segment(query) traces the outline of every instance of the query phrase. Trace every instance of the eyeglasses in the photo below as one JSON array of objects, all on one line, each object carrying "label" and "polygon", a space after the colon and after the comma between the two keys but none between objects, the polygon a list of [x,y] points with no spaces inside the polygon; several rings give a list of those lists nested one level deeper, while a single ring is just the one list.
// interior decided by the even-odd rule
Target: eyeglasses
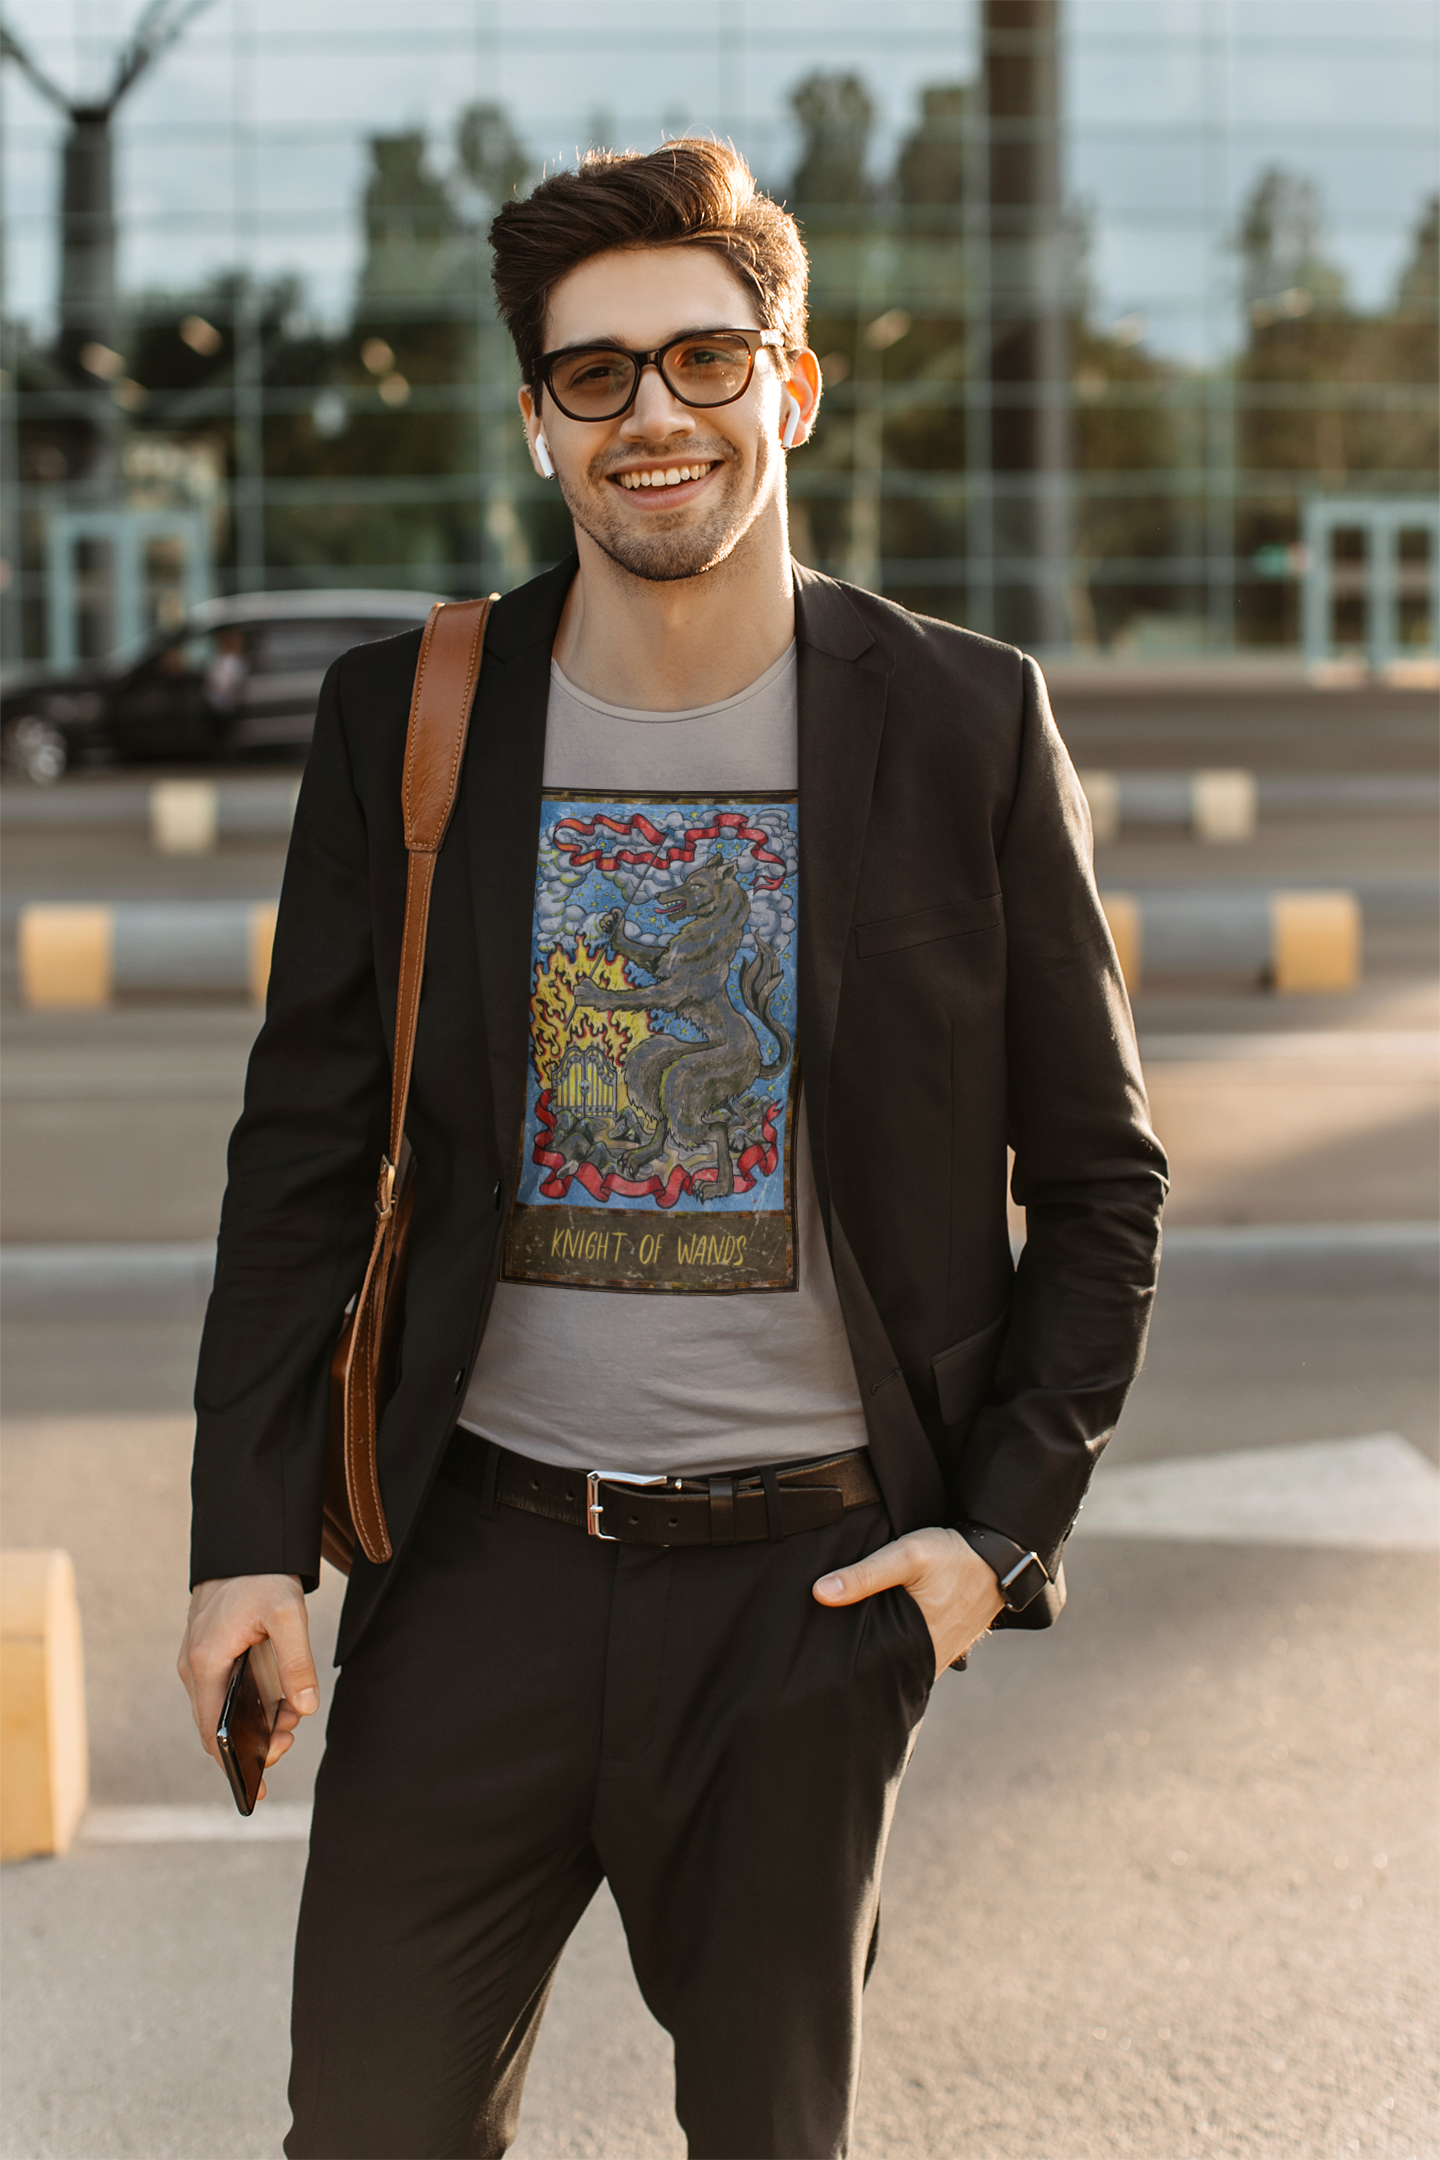
[{"label": "eyeglasses", "polygon": [[784,350],[784,336],[777,330],[719,329],[684,334],[647,353],[611,346],[572,347],[542,355],[536,372],[538,380],[564,415],[577,421],[598,422],[620,418],[634,404],[644,368],[653,365],[674,397],[689,408],[715,408],[738,400],[749,387],[759,350]]}]

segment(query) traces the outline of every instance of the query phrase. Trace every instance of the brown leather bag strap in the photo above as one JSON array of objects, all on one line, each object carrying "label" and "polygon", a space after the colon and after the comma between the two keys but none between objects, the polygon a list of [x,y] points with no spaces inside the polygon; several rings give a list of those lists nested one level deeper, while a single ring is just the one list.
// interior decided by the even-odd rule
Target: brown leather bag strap
[{"label": "brown leather bag strap", "polygon": [[376,1208],[384,1220],[393,1204],[395,1179],[402,1149],[427,937],[430,893],[435,861],[453,811],[481,660],[486,623],[496,594],[484,599],[433,606],[421,641],[407,731],[402,798],[408,864],[406,902],[397,1001],[388,1152]]}]

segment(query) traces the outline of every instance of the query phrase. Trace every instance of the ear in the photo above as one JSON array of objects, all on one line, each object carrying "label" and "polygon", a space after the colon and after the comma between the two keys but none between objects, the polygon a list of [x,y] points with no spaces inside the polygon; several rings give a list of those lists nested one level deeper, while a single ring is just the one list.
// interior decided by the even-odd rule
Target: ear
[{"label": "ear", "polygon": [[[808,440],[814,428],[823,386],[819,361],[814,353],[807,348],[788,362],[789,371],[782,387],[782,429],[788,437],[786,448],[798,447]],[[793,406],[786,403],[786,397],[793,402]]]},{"label": "ear", "polygon": [[518,398],[528,448],[534,470],[543,478],[554,478],[554,466],[545,437],[538,404],[529,386],[520,387]]}]

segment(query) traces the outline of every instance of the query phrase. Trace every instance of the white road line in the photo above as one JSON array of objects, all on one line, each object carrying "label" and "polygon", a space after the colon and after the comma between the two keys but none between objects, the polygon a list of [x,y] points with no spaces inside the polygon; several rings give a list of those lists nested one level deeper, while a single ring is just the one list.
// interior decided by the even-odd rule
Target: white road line
[{"label": "white road line", "polygon": [[1100,1469],[1073,1534],[1223,1542],[1315,1546],[1380,1551],[1427,1551],[1440,1548],[1440,1473],[1409,1441],[1392,1432],[1349,1439],[1290,1444]]},{"label": "white road line", "polygon": [[87,1844],[158,1844],[192,1842],[306,1841],[310,1832],[311,1809],[309,1803],[288,1803],[265,1799],[250,1818],[242,1818],[233,1805],[145,1805],[94,1807],[87,1811],[80,1828],[80,1841]]},{"label": "white road line", "polygon": [[1440,1223],[1419,1220],[1392,1222],[1267,1223],[1206,1225],[1177,1225],[1163,1230],[1163,1257],[1209,1253],[1237,1257],[1249,1254],[1300,1255],[1332,1252],[1355,1253],[1431,1252],[1440,1247]]},{"label": "white road line", "polygon": [[1349,1060],[1369,1063],[1413,1059],[1440,1060],[1440,1031],[1356,1031],[1296,1032],[1153,1033],[1140,1035],[1142,1063]]}]

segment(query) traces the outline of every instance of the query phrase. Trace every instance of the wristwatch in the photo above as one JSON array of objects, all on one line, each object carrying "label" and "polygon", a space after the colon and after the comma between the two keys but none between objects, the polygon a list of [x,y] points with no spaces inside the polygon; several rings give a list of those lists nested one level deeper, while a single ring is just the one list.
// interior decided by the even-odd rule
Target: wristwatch
[{"label": "wristwatch", "polygon": [[1001,1533],[975,1523],[959,1525],[961,1535],[995,1573],[1006,1607],[1012,1611],[1021,1611],[1033,1601],[1051,1581],[1035,1550],[1028,1551]]}]

